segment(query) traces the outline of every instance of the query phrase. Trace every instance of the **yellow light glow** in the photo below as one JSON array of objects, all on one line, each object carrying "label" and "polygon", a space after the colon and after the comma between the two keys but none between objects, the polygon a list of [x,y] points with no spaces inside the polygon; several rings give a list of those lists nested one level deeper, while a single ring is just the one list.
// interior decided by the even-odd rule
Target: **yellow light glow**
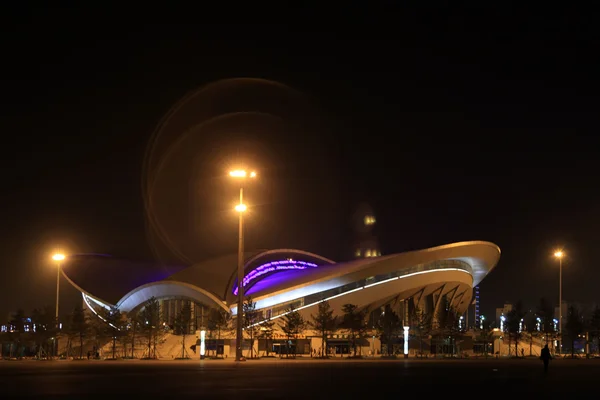
[{"label": "yellow light glow", "polygon": [[364,224],[367,225],[371,225],[375,224],[376,221],[374,216],[369,215],[364,217]]},{"label": "yellow light glow", "polygon": [[235,210],[239,212],[245,212],[247,208],[245,204],[239,204],[235,206]]},{"label": "yellow light glow", "polygon": [[554,256],[558,258],[562,258],[564,254],[563,251],[559,251],[561,250],[557,251],[554,254]]},{"label": "yellow light glow", "polygon": [[52,259],[56,261],[61,261],[65,259],[66,258],[64,254],[57,253],[52,256]]},{"label": "yellow light glow", "polygon": [[230,175],[231,177],[244,178],[246,177],[246,171],[244,170],[234,170],[230,172]]},{"label": "yellow light glow", "polygon": [[250,173],[250,177],[252,178],[255,178],[257,175],[255,171],[253,171]]}]

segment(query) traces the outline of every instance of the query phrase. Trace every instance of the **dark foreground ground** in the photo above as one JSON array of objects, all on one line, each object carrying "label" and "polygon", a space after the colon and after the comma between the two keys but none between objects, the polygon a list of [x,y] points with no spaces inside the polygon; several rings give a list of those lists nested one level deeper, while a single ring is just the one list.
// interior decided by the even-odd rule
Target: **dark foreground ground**
[{"label": "dark foreground ground", "polygon": [[531,398],[533,393],[546,398],[564,398],[565,394],[597,397],[600,386],[600,360],[553,360],[547,375],[543,373],[542,363],[537,360],[393,360],[387,361],[365,360],[323,360],[319,361],[299,360],[266,360],[262,359],[238,364],[231,361],[199,360],[175,361],[0,361],[0,399],[19,397],[77,399],[91,398],[116,399],[138,399],[161,398],[183,399],[200,398],[225,399],[253,399],[328,398],[367,399],[382,396],[386,398],[430,398],[435,395],[486,399],[507,398]]}]

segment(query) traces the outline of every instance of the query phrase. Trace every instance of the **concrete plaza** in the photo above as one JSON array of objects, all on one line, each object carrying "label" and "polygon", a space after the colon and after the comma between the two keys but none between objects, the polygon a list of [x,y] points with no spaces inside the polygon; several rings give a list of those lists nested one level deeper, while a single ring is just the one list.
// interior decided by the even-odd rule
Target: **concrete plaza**
[{"label": "concrete plaza", "polygon": [[595,393],[600,375],[600,360],[552,360],[547,376],[543,372],[542,363],[537,359],[439,360],[321,360],[299,359],[293,360],[263,359],[236,363],[230,360],[148,361],[132,360],[110,361],[0,361],[0,385],[2,398],[26,397],[33,398],[66,398],[79,399],[87,397],[110,399],[121,398],[209,398],[214,399],[249,398],[264,399],[287,398],[372,398],[376,396],[420,396],[428,398],[432,395],[467,395],[482,398],[513,397],[518,399],[532,392],[552,398],[570,394]]}]

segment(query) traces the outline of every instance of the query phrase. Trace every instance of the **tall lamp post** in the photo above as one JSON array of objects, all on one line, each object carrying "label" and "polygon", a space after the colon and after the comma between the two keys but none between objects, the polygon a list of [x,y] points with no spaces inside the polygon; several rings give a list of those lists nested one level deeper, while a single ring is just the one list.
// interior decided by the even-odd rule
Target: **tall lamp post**
[{"label": "tall lamp post", "polygon": [[564,251],[559,250],[554,253],[555,257],[559,259],[559,328],[558,326],[559,338],[558,353],[561,354],[562,340],[562,259],[564,255]]},{"label": "tall lamp post", "polygon": [[57,345],[56,347],[57,342],[56,338],[57,338],[59,326],[59,297],[60,279],[61,261],[65,260],[65,255],[61,253],[57,253],[52,256],[52,259],[56,262],[57,266],[56,292],[56,302],[55,313],[56,333],[54,337],[53,353],[57,353]]},{"label": "tall lamp post", "polygon": [[235,206],[235,210],[239,213],[239,230],[237,278],[238,286],[237,311],[236,326],[236,361],[243,361],[242,347],[243,339],[243,303],[244,289],[243,285],[244,273],[244,241],[243,214],[247,208],[243,201],[243,193],[244,183],[247,178],[256,178],[256,172],[252,172],[248,173],[244,170],[235,170],[230,172],[230,176],[240,180],[239,204]]}]

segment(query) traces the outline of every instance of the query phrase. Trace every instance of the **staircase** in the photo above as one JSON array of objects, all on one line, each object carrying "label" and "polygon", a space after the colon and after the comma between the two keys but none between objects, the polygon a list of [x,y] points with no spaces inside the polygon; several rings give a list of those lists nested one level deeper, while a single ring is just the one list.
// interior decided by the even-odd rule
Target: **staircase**
[{"label": "staircase", "polygon": [[[182,354],[182,336],[168,333],[166,334],[161,342],[157,347],[157,355],[159,359],[172,359],[181,358]],[[199,357],[198,353],[194,353],[190,348],[190,346],[195,345],[197,340],[195,335],[190,334],[185,336],[185,348],[187,354],[183,355],[190,358]]]}]

